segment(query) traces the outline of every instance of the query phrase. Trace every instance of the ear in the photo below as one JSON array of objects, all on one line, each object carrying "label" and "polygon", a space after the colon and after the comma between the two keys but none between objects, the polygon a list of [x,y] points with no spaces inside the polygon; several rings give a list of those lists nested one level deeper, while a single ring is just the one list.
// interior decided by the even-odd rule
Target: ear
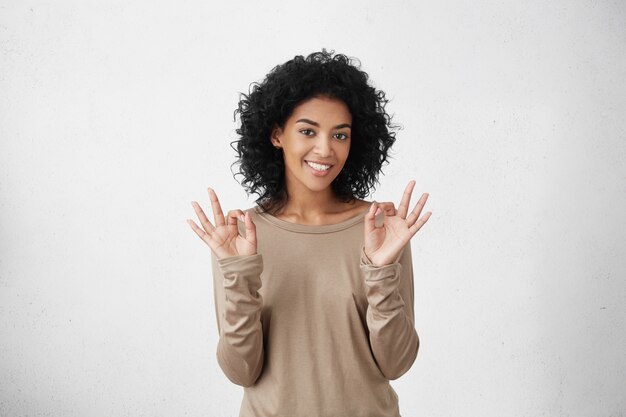
[{"label": "ear", "polygon": [[278,148],[282,148],[281,139],[283,134],[282,130],[276,123],[272,129],[271,136],[270,140],[274,147]]}]

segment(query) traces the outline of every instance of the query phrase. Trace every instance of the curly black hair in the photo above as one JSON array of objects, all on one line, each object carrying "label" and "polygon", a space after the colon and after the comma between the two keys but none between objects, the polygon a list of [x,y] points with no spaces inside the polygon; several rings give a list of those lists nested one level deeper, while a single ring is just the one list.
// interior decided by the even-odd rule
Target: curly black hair
[{"label": "curly black hair", "polygon": [[276,124],[282,129],[296,106],[310,98],[324,96],[342,100],[348,107],[352,116],[351,148],[344,167],[332,183],[331,187],[337,198],[344,202],[351,202],[356,198],[365,198],[378,182],[378,176],[384,163],[388,163],[388,152],[395,141],[395,125],[391,124],[392,117],[386,113],[385,107],[388,102],[384,92],[376,89],[368,84],[369,75],[360,69],[361,61],[324,49],[310,54],[305,58],[299,55],[281,65],[274,67],[261,83],[252,82],[248,94],[240,93],[240,100],[234,114],[234,121],[240,115],[241,125],[236,131],[240,138],[230,144],[239,156],[235,164],[241,165],[238,174],[243,175],[242,185],[248,194],[254,193],[261,196],[255,201],[262,209],[271,213],[281,209],[287,201],[286,187],[284,182],[285,168],[281,150],[274,147],[270,140],[271,131]]}]

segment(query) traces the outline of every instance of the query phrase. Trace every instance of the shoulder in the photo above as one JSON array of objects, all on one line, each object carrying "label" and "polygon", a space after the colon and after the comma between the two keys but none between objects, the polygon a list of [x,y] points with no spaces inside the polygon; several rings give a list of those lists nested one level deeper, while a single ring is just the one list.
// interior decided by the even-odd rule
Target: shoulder
[{"label": "shoulder", "polygon": [[246,213],[248,212],[252,215],[256,214],[256,210],[257,206],[253,206],[249,208],[243,210],[245,214]]},{"label": "shoulder", "polygon": [[362,206],[368,206],[372,204],[372,201],[362,200],[358,199],[357,198],[356,203]]},{"label": "shoulder", "polygon": [[373,202],[369,201],[357,199],[353,204],[353,208],[352,209],[354,212],[354,214],[358,214],[368,209],[372,203]]}]

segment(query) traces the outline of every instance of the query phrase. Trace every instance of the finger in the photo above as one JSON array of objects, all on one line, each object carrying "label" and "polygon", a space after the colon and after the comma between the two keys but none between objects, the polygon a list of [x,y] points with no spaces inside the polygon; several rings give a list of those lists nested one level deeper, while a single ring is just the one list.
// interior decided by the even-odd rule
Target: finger
[{"label": "finger", "polygon": [[218,198],[216,194],[213,189],[209,187],[208,190],[210,198],[215,223],[216,227],[225,225],[225,221],[222,209]]},{"label": "finger", "polygon": [[429,211],[418,221],[416,223],[409,227],[409,231],[411,235],[412,236],[420,230],[423,225],[427,222],[430,217],[432,213],[432,212]]},{"label": "finger", "polygon": [[225,242],[214,239],[215,235],[209,234],[211,233],[206,233],[203,229],[196,225],[191,219],[187,219],[187,222],[191,227],[200,239],[202,239],[214,252]]},{"label": "finger", "polygon": [[386,216],[394,216],[396,215],[396,211],[395,206],[393,202],[381,202],[383,203],[379,203],[379,205]]},{"label": "finger", "polygon": [[374,201],[370,206],[370,207],[364,218],[364,229],[365,235],[375,229],[375,218],[378,212],[380,212],[380,208],[378,207],[378,203]]},{"label": "finger", "polygon": [[212,234],[215,228],[214,227],[207,217],[202,209],[198,203],[194,201],[191,202],[191,203],[204,229],[207,233]]},{"label": "finger", "polygon": [[408,217],[407,216],[406,221],[409,226],[409,227],[414,224],[419,217],[424,206],[427,200],[429,195],[428,193],[424,193],[420,198],[417,203],[415,207]]},{"label": "finger", "polygon": [[237,220],[241,220],[241,216],[244,214],[242,210],[238,209],[234,209],[236,210],[231,210],[228,212],[227,219],[227,223],[229,226],[232,225],[237,225]]},{"label": "finger", "polygon": [[415,185],[415,180],[411,180],[405,188],[402,198],[397,211],[397,215],[402,218],[406,219],[409,208],[410,201],[413,189]]},{"label": "finger", "polygon": [[252,219],[252,215],[248,212],[246,212],[244,216],[245,224],[246,236],[246,240],[252,244],[256,247],[257,242],[256,237],[256,227]]},{"label": "finger", "polygon": [[190,219],[187,219],[187,222],[200,239],[201,239],[206,243],[208,243],[209,238],[210,239],[208,234],[194,222]]}]

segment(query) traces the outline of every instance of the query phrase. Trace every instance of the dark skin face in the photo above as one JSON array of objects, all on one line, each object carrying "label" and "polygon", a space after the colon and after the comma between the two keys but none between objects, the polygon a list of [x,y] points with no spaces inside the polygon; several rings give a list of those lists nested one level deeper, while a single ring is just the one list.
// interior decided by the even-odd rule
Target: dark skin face
[{"label": "dark skin face", "polygon": [[[336,223],[365,211],[371,203],[358,199],[350,203],[341,202],[333,194],[331,184],[344,166],[350,152],[352,116],[346,104],[341,100],[324,96],[318,96],[302,102],[296,106],[282,129],[276,125],[272,132],[271,141],[274,146],[282,150],[285,163],[285,182],[289,200],[275,216],[287,221],[304,224],[329,224]],[[392,202],[381,203],[383,210],[390,215],[396,214]],[[325,166],[314,165],[310,167],[309,162],[317,162]]]},{"label": "dark skin face", "polygon": [[352,116],[346,104],[341,100],[324,97],[315,97],[304,101],[296,106],[283,128],[277,127],[273,130],[271,140],[274,146],[282,150],[285,167],[285,183],[289,199],[282,212],[291,213],[302,219],[319,219],[329,213],[340,211],[341,204],[332,191],[331,184],[343,168],[349,154],[351,142],[351,128]]}]

